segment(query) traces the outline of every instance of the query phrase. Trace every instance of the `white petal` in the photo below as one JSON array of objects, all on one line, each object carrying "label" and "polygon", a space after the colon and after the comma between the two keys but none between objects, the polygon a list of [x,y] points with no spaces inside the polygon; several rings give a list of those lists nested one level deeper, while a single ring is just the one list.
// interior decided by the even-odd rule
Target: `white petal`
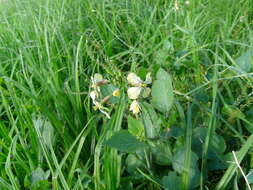
[{"label": "white petal", "polygon": [[101,74],[97,73],[94,74],[94,79],[99,81],[103,80],[103,76]]},{"label": "white petal", "polygon": [[93,102],[94,106],[95,104],[96,109],[100,109],[98,110],[105,115],[106,115],[106,117],[110,119],[110,115],[108,114],[106,110],[107,110],[107,108],[102,106],[103,105],[95,100]]},{"label": "white petal", "polygon": [[145,88],[144,89],[142,95],[143,98],[146,98],[150,96],[151,90],[151,89],[147,87]]},{"label": "white petal", "polygon": [[92,91],[91,90],[90,95],[91,98],[94,102],[95,100],[97,96],[97,95],[96,91]]},{"label": "white petal", "polygon": [[151,84],[152,82],[151,72],[148,72],[146,76],[145,83],[146,84]]},{"label": "white petal", "polygon": [[132,99],[137,99],[139,96],[141,92],[142,88],[140,87],[132,87],[128,89],[127,92],[129,98]]},{"label": "white petal", "polygon": [[103,76],[101,74],[97,73],[96,72],[92,78],[91,76],[91,80],[93,84],[95,84],[103,80]]},{"label": "white petal", "polygon": [[130,108],[129,110],[133,112],[133,114],[138,114],[139,113],[141,109],[138,102],[135,100],[131,103]]},{"label": "white petal", "polygon": [[102,114],[103,112],[104,116],[105,114],[107,118],[110,119],[111,118],[109,114],[105,111],[103,109],[99,109]]},{"label": "white petal", "polygon": [[142,82],[143,81],[139,78],[141,77],[139,77],[134,73],[129,73],[127,77],[127,79],[128,83],[134,86],[140,86]]}]

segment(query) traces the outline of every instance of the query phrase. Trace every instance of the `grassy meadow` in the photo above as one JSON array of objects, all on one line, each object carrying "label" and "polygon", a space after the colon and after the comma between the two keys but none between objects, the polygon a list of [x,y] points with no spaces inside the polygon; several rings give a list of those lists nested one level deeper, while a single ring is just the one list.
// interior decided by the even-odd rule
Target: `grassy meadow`
[{"label": "grassy meadow", "polygon": [[0,0],[0,190],[163,190],[236,190],[253,189],[253,0],[83,0]]}]

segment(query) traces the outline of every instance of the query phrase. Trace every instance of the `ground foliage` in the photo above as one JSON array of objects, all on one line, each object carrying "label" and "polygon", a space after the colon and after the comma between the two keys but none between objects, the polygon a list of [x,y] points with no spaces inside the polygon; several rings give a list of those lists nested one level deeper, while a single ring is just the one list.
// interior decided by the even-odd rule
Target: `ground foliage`
[{"label": "ground foliage", "polygon": [[[252,145],[253,141],[253,93],[252,89],[253,41],[253,3],[249,0],[202,0],[196,1],[168,0],[106,0],[102,1],[96,0],[85,1],[81,0],[2,0],[0,6],[0,189],[7,190],[33,189],[61,189],[72,190],[95,189],[99,190],[128,189],[165,189],[170,190],[193,189],[246,189],[246,182],[253,183],[252,169],[253,165]],[[134,115],[128,110],[131,102],[126,93],[130,86],[127,81],[127,75],[133,71],[144,81],[146,75],[150,72],[152,77],[151,96],[138,99],[141,109],[139,115]],[[112,98],[106,106],[111,119],[93,108],[93,103],[89,95],[92,89],[91,78],[96,73],[100,73],[108,82],[103,88],[103,96],[111,95],[115,89],[120,88],[120,96]],[[242,171],[235,163],[235,157],[239,161]],[[241,173],[246,174],[246,180]]]}]

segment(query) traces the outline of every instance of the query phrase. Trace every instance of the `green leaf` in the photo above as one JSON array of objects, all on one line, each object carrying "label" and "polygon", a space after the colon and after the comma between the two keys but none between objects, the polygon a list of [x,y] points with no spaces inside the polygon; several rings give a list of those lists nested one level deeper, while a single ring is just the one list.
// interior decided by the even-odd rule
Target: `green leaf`
[{"label": "green leaf", "polygon": [[171,163],[172,158],[171,147],[170,148],[169,144],[163,143],[154,143],[154,146],[151,147],[151,151],[154,157],[154,162],[159,165],[170,165]]},{"label": "green leaf", "polygon": [[228,163],[225,156],[221,155],[222,156],[217,156],[217,158],[216,159],[208,160],[207,161],[207,167],[209,171],[218,170],[222,170],[227,168],[228,167]]},{"label": "green leaf", "polygon": [[113,96],[112,95],[115,90],[119,88],[114,85],[110,84],[107,85],[105,85],[100,87],[102,96],[104,97],[108,96],[112,96],[112,97],[110,98],[108,102],[114,104],[119,102],[119,97],[115,97]]},{"label": "green leaf", "polygon": [[184,167],[184,165],[187,153],[185,148],[180,148],[173,157],[172,162],[173,169],[179,173],[183,175],[186,171],[188,173],[189,177],[189,182],[187,186],[187,189],[193,189],[200,185],[200,172],[198,168],[198,157],[194,152],[190,152],[191,156],[190,162],[190,166],[188,169]]},{"label": "green leaf", "polygon": [[47,179],[47,175],[46,174],[41,168],[38,168],[32,172],[30,178],[31,183],[33,184],[34,183],[38,183],[36,182],[42,181]]},{"label": "green leaf", "polygon": [[[180,148],[173,157],[172,159],[172,163],[173,169],[179,173],[182,173],[183,172],[185,168],[184,169],[184,164],[186,152],[184,148]],[[191,152],[191,159],[190,168],[192,169],[196,169],[197,167],[198,156],[193,152]]]},{"label": "green leaf", "polygon": [[129,154],[126,159],[127,171],[131,174],[133,174],[138,171],[136,170],[139,168],[145,168],[145,166],[143,162],[134,155],[133,154]]},{"label": "green leaf", "polygon": [[190,172],[190,178],[189,176],[190,180],[189,189],[193,189],[197,188],[200,184],[200,170],[197,168],[193,168],[195,169],[191,169]]},{"label": "green leaf", "polygon": [[169,172],[168,176],[164,176],[162,179],[162,184],[166,190],[180,190],[181,188],[180,186],[181,182],[181,178],[178,176],[177,176],[176,172]]},{"label": "green leaf", "polygon": [[54,129],[50,122],[46,121],[43,128],[42,136],[44,140],[46,145],[48,146],[52,146],[54,141]]},{"label": "green leaf", "polygon": [[53,145],[54,139],[54,129],[51,123],[42,117],[37,118],[39,119],[35,119],[33,120],[34,124],[34,125],[41,133],[42,138],[44,143],[49,147]]},{"label": "green leaf", "polygon": [[[208,129],[206,128],[200,127],[198,127],[193,130],[192,146],[192,150],[200,157],[202,156],[203,147],[203,143],[205,140],[207,135]],[[224,138],[214,133],[212,139],[211,143],[210,141],[210,146],[207,154],[209,159],[211,158],[216,159],[217,159],[217,155],[218,156],[225,152],[226,148],[226,144]]]},{"label": "green leaf", "polygon": [[[223,175],[221,179],[217,185],[216,188],[216,190],[225,190],[229,184],[229,183],[233,177],[237,170],[237,165],[235,164],[230,164],[229,168],[226,171]],[[247,141],[243,144],[241,148],[237,153],[237,157],[239,164],[240,164],[243,159],[248,152],[251,147],[252,147],[253,141],[253,134],[250,134],[252,135],[248,137]]]},{"label": "green leaf", "polygon": [[249,184],[252,184],[253,182],[253,170],[252,170],[246,175],[248,176],[246,176]]},{"label": "green leaf", "polygon": [[134,117],[129,116],[128,119],[128,130],[130,133],[138,138],[143,139],[144,137],[144,126],[141,121],[138,120],[133,118]]},{"label": "green leaf", "polygon": [[134,190],[133,183],[131,181],[127,180],[122,180],[121,185],[119,189],[120,190]]},{"label": "green leaf", "polygon": [[46,181],[49,177],[50,174],[49,171],[45,172],[39,167],[39,168],[35,169],[37,170],[32,171],[30,175],[28,176],[26,176],[24,183],[25,183],[25,187],[29,188],[30,189],[37,189],[41,188],[42,189],[46,189],[44,190],[49,189],[46,187],[49,187],[49,183],[50,182]]},{"label": "green leaf", "polygon": [[162,43],[162,47],[158,49],[155,53],[154,58],[154,62],[155,60],[156,64],[162,65],[166,63],[166,59],[168,58],[170,50],[173,50],[173,46],[171,42],[168,40],[164,40]]},{"label": "green leaf", "polygon": [[247,73],[251,71],[253,62],[253,49],[250,49],[245,52],[239,57],[235,60],[237,65],[238,65],[241,70]]},{"label": "green leaf", "polygon": [[244,113],[238,108],[237,107],[232,105],[224,104],[224,107],[222,109],[222,114],[226,115],[231,119],[239,118],[240,119],[244,119],[245,117]]},{"label": "green leaf", "polygon": [[158,117],[155,111],[151,105],[147,103],[143,102],[145,103],[140,104],[142,105],[142,115],[141,115],[145,129],[145,133],[147,138],[156,138],[158,135],[159,134],[161,121]]},{"label": "green leaf", "polygon": [[147,73],[147,69],[143,67],[140,67],[138,72],[137,74],[142,80],[146,80],[145,79]]},{"label": "green leaf", "polygon": [[162,131],[160,135],[162,138],[167,139],[171,137],[177,138],[183,136],[185,131],[180,127],[178,126],[171,126],[171,127],[166,130],[168,131]]},{"label": "green leaf", "polygon": [[157,80],[155,80],[152,86],[152,90],[151,95],[152,93],[152,104],[153,104],[155,108],[164,113],[168,113],[170,110],[173,104],[174,98],[172,83],[171,77],[170,76],[166,71],[161,68],[160,68],[157,73],[156,78],[157,76]]},{"label": "green leaf", "polygon": [[145,147],[147,145],[143,142],[139,141],[136,137],[131,134],[126,130],[122,130],[117,132],[107,141],[106,141],[105,145],[109,146],[118,150],[128,152],[134,152]]}]

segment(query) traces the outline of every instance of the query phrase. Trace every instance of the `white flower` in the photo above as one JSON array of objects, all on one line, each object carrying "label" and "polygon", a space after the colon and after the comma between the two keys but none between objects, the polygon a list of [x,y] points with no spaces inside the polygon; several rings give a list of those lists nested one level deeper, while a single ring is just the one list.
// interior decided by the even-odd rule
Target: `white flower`
[{"label": "white flower", "polygon": [[130,99],[134,99],[134,100],[138,98],[142,90],[142,87],[130,87],[127,91],[128,96]]},{"label": "white flower", "polygon": [[96,100],[98,96],[98,92],[94,90],[90,92],[90,96],[94,105],[93,108],[95,110],[99,109],[99,111],[105,115],[106,115],[106,117],[110,119],[110,115],[107,113],[108,109],[101,104],[103,103],[101,103]]},{"label": "white flower", "polygon": [[145,81],[143,81],[134,73],[129,73],[127,77],[127,79],[128,83],[132,85],[134,87],[130,87],[127,92],[129,98],[134,100],[138,98],[142,91],[144,91],[143,96],[144,98],[149,96],[150,92],[151,92],[150,88],[147,87],[147,85],[152,83],[151,73],[147,73]]},{"label": "white flower", "polygon": [[103,85],[108,83],[109,82],[105,79],[103,79],[103,76],[101,74],[97,73],[92,77],[91,78],[92,85],[91,87],[95,89],[95,90],[99,92],[100,90],[100,88],[99,87]]},{"label": "white flower", "polygon": [[176,0],[174,6],[174,8],[177,12],[180,8],[179,7],[179,4],[177,0]]},{"label": "white flower", "polygon": [[149,73],[151,72],[147,73],[145,81],[143,81],[134,73],[129,73],[127,77],[127,81],[130,82],[128,83],[136,87],[139,87],[144,86],[148,84],[151,84],[152,82],[151,73]]},{"label": "white flower", "polygon": [[139,77],[134,73],[129,73],[127,77],[127,81],[130,82],[128,83],[134,86],[140,86],[140,85],[143,81],[139,78],[141,77]]},{"label": "white flower", "polygon": [[132,111],[134,115],[135,113],[135,115],[139,113],[141,110],[141,108],[139,104],[135,99],[131,104],[130,107],[129,111],[130,109],[131,113]]},{"label": "white flower", "polygon": [[97,95],[98,97],[98,93],[94,90],[90,92],[90,96],[93,102],[94,100],[95,102]]}]

